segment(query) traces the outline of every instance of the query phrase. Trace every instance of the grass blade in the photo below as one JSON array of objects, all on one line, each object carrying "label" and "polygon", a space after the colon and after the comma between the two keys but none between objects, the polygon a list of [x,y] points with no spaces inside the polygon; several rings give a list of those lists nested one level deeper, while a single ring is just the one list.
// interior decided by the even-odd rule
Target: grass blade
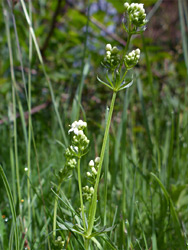
[{"label": "grass blade", "polygon": [[154,176],[154,178],[157,182],[161,188],[167,201],[168,202],[169,202],[172,213],[173,218],[175,223],[176,223],[176,228],[177,226],[178,232],[177,230],[179,237],[179,242],[182,250],[183,249],[185,248],[185,242],[182,236],[181,227],[181,225],[176,211],[172,200],[168,192],[163,184],[160,180],[154,173],[150,173],[153,178]]},{"label": "grass blade", "polygon": [[35,46],[39,60],[41,64],[43,72],[47,82],[50,92],[51,96],[55,111],[58,121],[62,134],[64,142],[66,146],[68,145],[68,141],[65,132],[60,116],[55,99],[55,97],[52,85],[50,80],[47,74],[43,60],[39,47],[37,41],[31,21],[29,15],[27,11],[26,6],[23,0],[20,0],[25,16],[27,22],[29,26],[30,32]]},{"label": "grass blade", "polygon": [[16,214],[13,198],[9,184],[5,174],[3,170],[2,166],[0,166],[0,174],[3,180],[4,185],[6,190],[9,201],[10,206],[13,219],[14,234],[15,238],[15,248],[16,250],[20,250],[19,245],[19,239],[17,223]]}]

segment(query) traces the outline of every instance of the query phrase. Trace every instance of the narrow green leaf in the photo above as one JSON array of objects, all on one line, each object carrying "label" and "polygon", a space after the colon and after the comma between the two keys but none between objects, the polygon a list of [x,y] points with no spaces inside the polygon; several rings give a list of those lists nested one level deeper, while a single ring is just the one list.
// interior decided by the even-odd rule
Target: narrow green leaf
[{"label": "narrow green leaf", "polygon": [[107,232],[111,232],[115,227],[116,226],[108,227],[104,226],[104,227],[93,233],[91,235],[89,238],[95,237],[105,233]]},{"label": "narrow green leaf", "polygon": [[118,249],[110,239],[106,233],[102,238],[111,249],[116,250]]},{"label": "narrow green leaf", "polygon": [[97,249],[101,249],[102,250],[103,248],[97,239],[93,237],[91,240],[96,244],[97,248]]},{"label": "narrow green leaf", "polygon": [[15,206],[14,205],[13,198],[9,184],[5,174],[3,170],[2,166],[0,166],[0,174],[3,180],[4,185],[6,190],[9,201],[10,206],[13,219],[13,224],[15,240],[15,244],[16,250],[20,250],[19,245],[19,241],[18,230],[16,216]]},{"label": "narrow green leaf", "polygon": [[110,86],[110,85],[103,81],[97,76],[98,81],[112,90],[114,89]]},{"label": "narrow green leaf", "polygon": [[61,223],[57,222],[58,226],[63,230],[68,230],[72,232],[76,233],[83,236],[84,238],[84,231],[80,229],[77,225],[75,225],[70,222],[63,222]]},{"label": "narrow green leaf", "polygon": [[124,90],[122,89],[129,88],[133,83],[133,79],[130,80],[120,85],[119,89],[117,90],[119,91]]}]

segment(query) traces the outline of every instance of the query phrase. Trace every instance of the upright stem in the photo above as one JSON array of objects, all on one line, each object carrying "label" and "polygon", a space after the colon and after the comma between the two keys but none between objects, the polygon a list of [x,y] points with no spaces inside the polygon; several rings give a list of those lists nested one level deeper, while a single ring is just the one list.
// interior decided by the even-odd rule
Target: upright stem
[{"label": "upright stem", "polygon": [[85,250],[89,250],[89,239],[86,238],[84,244]]},{"label": "upright stem", "polygon": [[80,196],[81,210],[83,222],[84,229],[86,232],[86,225],[84,211],[83,199],[82,194],[82,186],[81,181],[80,166],[80,158],[78,158],[78,178],[79,190]]},{"label": "upright stem", "polygon": [[126,46],[124,52],[124,56],[126,54],[129,46],[132,34],[129,33],[128,36]]},{"label": "upright stem", "polygon": [[114,105],[117,93],[115,92],[113,92],[113,94],[111,102],[110,109],[107,122],[104,136],[103,141],[100,157],[99,167],[98,169],[96,181],[94,189],[94,192],[90,208],[89,214],[89,218],[87,234],[86,234],[88,238],[91,235],[95,218],[97,201],[97,193],[100,177],[102,167],[104,156],[106,145],[108,137],[111,120],[114,107]]},{"label": "upright stem", "polygon": [[[31,188],[30,184],[31,170],[31,126],[32,122],[31,113],[31,71],[32,53],[32,37],[30,31],[29,33],[29,64],[28,83],[28,110],[29,116],[28,121],[29,119],[28,132],[27,151],[27,169],[28,167],[27,176],[27,190],[28,208],[28,222],[29,238],[31,241],[32,237],[32,229],[30,226],[32,220],[31,217]],[[32,23],[32,8],[31,1],[29,1],[29,13],[31,21]]]},{"label": "upright stem", "polygon": [[[56,235],[56,223],[57,211],[58,197],[59,196],[55,196],[54,209],[53,224],[53,237],[55,241]],[[60,182],[57,189],[57,195],[59,195],[59,193],[62,182]]]}]

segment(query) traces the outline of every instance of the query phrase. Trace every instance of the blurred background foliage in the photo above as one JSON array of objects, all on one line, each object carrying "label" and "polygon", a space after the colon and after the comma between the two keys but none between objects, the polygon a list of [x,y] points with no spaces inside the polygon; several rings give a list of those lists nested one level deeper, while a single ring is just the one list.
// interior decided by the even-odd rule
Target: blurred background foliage
[{"label": "blurred background foliage", "polygon": [[[188,15],[187,2],[183,0],[144,0],[140,1],[127,1],[144,3],[149,21],[144,36],[134,36],[132,42],[132,48],[141,48],[141,59],[134,73],[135,82],[127,93],[121,92],[116,103],[110,138],[110,151],[108,179],[108,225],[115,220],[117,227],[111,238],[119,249],[129,249],[123,247],[125,235],[130,237],[135,247],[130,249],[146,249],[138,248],[137,241],[143,243],[142,232],[145,232],[148,243],[148,249],[155,249],[155,243],[157,238],[158,249],[180,249],[179,237],[170,215],[171,208],[157,182],[150,176],[149,172],[155,173],[167,189],[181,219],[182,234],[187,237],[188,223],[187,213],[188,189],[187,185],[188,139],[187,123],[188,119],[188,58],[187,41]],[[84,169],[89,159],[99,154],[103,131],[106,107],[109,103],[111,93],[97,82],[96,75],[103,76],[104,70],[101,65],[105,51],[105,46],[108,42],[121,49],[126,45],[126,36],[121,24],[123,18],[123,0],[57,0],[51,1],[41,0],[37,1],[32,0],[32,21],[37,40],[44,62],[46,71],[52,83],[56,102],[65,130],[72,121],[79,118],[87,119],[91,147]],[[42,185],[45,204],[49,209],[45,216],[50,217],[52,213],[54,194],[50,193],[51,181],[55,181],[54,172],[62,167],[64,162],[63,149],[56,141],[63,141],[60,129],[56,118],[49,88],[34,46],[31,65],[32,85],[31,91],[32,95],[32,121],[37,151],[37,155],[32,145],[32,184],[35,209],[40,208],[32,215],[39,231],[43,229],[43,221],[39,218],[43,212],[42,208],[44,203],[35,197]],[[18,97],[23,107],[27,126],[28,110],[22,75],[22,68],[27,82],[29,65],[28,59],[29,51],[29,38],[28,25],[19,0],[14,6],[12,12],[6,0],[0,6],[0,100],[0,130],[1,136],[0,161],[11,181],[11,161],[10,152],[13,136],[12,127],[13,113],[11,73],[7,40],[5,9],[7,10],[10,30]],[[18,107],[17,109],[18,119],[18,146],[21,182],[24,197],[24,186],[27,179],[24,172],[27,156],[23,130]],[[77,191],[77,184],[71,186],[71,181],[65,184],[66,196],[71,199],[73,204],[77,206],[78,198],[74,198]],[[11,220],[8,209],[8,203],[2,187],[0,193],[3,200],[0,204],[1,213]],[[34,250],[41,240],[45,242],[45,238],[42,232],[39,238],[35,237]],[[121,225],[122,216],[129,221],[130,229]],[[39,185],[37,163],[40,167],[41,186]],[[121,196],[125,188],[126,196],[123,206]],[[16,25],[19,41],[16,38],[13,17]],[[20,63],[19,46],[21,50],[23,68]],[[134,202],[138,200],[139,216]],[[122,169],[122,161],[126,166],[126,174]],[[76,102],[80,93],[81,104]],[[104,175],[101,182],[101,189],[104,185]],[[101,201],[100,211],[102,215],[103,202]],[[64,210],[62,208],[59,215],[63,217]],[[119,213],[114,217],[115,211]],[[80,109],[78,117],[78,105]],[[49,222],[49,232],[51,227]]]}]

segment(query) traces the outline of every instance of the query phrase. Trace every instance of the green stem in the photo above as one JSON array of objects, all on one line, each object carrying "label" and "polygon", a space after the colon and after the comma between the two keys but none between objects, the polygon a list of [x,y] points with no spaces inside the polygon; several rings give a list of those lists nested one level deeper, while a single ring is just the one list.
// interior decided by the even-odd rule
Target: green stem
[{"label": "green stem", "polygon": [[[28,83],[28,115],[29,113],[28,122],[29,120],[28,129],[27,154],[27,165],[28,169],[27,174],[27,190],[28,208],[28,225],[29,235],[30,241],[32,238],[32,233],[30,225],[32,220],[31,217],[31,188],[30,184],[31,170],[31,127],[32,123],[31,112],[31,71],[32,53],[32,37],[30,31],[29,33],[29,64]],[[32,23],[32,10],[31,1],[29,1],[29,13],[31,21]]]},{"label": "green stem", "polygon": [[53,224],[53,237],[55,241],[56,235],[56,225],[57,211],[58,197],[60,190],[62,182],[60,182],[57,189],[57,196],[55,196],[54,209]]},{"label": "green stem", "polygon": [[109,130],[111,122],[112,115],[114,107],[114,105],[117,93],[115,92],[113,92],[113,96],[111,102],[110,109],[107,122],[104,136],[103,141],[100,157],[99,167],[98,169],[96,181],[94,189],[94,193],[93,196],[89,213],[89,220],[88,224],[87,237],[88,237],[91,235],[95,218],[97,201],[97,192],[100,179],[100,176],[103,162],[105,151],[107,141],[109,132]]},{"label": "green stem", "polygon": [[129,46],[132,34],[128,34],[128,37],[126,45],[124,52],[124,56],[126,54]]},{"label": "green stem", "polygon": [[122,82],[124,80],[126,75],[128,71],[127,68],[122,78]]},{"label": "green stem", "polygon": [[85,250],[89,250],[89,239],[85,239],[84,245],[85,249]]},{"label": "green stem", "polygon": [[80,158],[78,158],[78,178],[79,190],[80,196],[81,210],[83,222],[84,229],[86,232],[86,225],[84,211],[83,199],[82,194],[82,187],[81,180],[80,165]]}]

